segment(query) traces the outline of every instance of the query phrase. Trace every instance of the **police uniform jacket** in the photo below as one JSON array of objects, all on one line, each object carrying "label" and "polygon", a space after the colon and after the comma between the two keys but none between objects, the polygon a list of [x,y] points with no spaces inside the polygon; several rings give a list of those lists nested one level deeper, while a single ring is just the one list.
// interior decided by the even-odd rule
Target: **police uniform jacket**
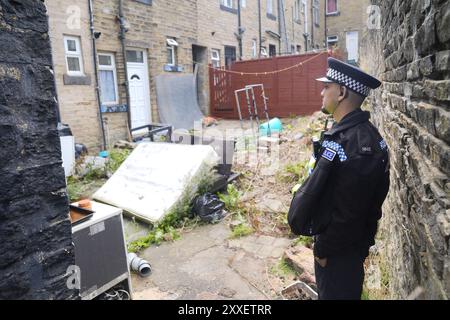
[{"label": "police uniform jacket", "polygon": [[374,245],[374,239],[377,229],[377,223],[382,214],[382,204],[387,194],[389,187],[389,159],[387,146],[377,130],[369,121],[370,113],[358,109],[346,115],[339,123],[333,126],[324,136],[314,170],[294,196],[288,214],[288,221],[292,231],[296,234],[315,236],[314,253],[315,257],[324,258],[356,251],[366,257],[370,246]]}]

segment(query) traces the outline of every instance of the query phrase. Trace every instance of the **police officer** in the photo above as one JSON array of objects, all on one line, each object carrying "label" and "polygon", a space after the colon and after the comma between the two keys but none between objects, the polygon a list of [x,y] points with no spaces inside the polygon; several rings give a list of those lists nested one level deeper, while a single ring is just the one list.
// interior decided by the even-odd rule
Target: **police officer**
[{"label": "police officer", "polygon": [[316,79],[325,85],[321,94],[323,98],[322,112],[332,115],[336,124],[324,134],[313,171],[295,194],[288,213],[288,221],[293,233],[300,235],[314,236],[315,273],[319,299],[361,299],[364,276],[364,262],[374,241],[378,222],[382,214],[381,208],[389,188],[389,159],[387,145],[375,127],[369,122],[370,114],[359,108],[372,89],[377,88],[382,84],[376,79],[357,68],[330,57],[327,62],[329,67],[326,77]]}]

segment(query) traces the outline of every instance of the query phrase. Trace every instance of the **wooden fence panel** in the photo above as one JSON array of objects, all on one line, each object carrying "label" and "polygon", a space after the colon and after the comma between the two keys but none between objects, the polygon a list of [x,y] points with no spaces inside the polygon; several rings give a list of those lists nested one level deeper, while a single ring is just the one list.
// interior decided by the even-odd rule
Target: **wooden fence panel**
[{"label": "wooden fence panel", "polygon": [[[327,53],[308,54],[244,61],[234,63],[229,70],[210,68],[210,104],[211,115],[218,118],[233,119],[238,119],[238,115],[234,91],[243,88],[247,85],[256,84],[263,84],[268,102],[269,117],[288,117],[294,115],[308,115],[320,110],[322,101],[320,94],[323,86],[314,79],[325,76],[327,68]],[[245,94],[241,93],[240,97],[242,116],[248,119],[248,112]],[[256,88],[255,92],[260,118],[263,114],[263,103],[260,90]],[[296,65],[302,62],[306,62],[302,65],[285,71],[273,73],[273,71],[280,70]],[[257,75],[244,73],[259,73]]]}]

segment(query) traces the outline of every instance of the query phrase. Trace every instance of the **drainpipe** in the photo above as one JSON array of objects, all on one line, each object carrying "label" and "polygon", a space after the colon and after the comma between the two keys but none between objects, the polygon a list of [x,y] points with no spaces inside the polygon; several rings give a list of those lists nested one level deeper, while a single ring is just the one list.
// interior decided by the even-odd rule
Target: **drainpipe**
[{"label": "drainpipe", "polygon": [[127,108],[128,134],[131,137],[131,113],[130,108],[131,110],[130,99],[129,90],[128,73],[126,57],[125,32],[126,34],[125,19],[123,13],[123,0],[119,0],[119,15],[118,17],[120,28],[119,38],[121,43],[122,52],[124,69],[125,77],[125,81],[124,81],[126,97]]},{"label": "drainpipe", "polygon": [[[294,22],[295,17],[294,10],[295,10],[293,6],[292,9],[292,34],[293,38],[292,40],[292,44],[296,46],[295,39],[295,20]],[[292,52],[293,55],[296,52]]]},{"label": "drainpipe", "polygon": [[315,22],[314,19],[314,0],[311,0],[311,46],[313,50],[315,49],[314,42],[314,26]]},{"label": "drainpipe", "polygon": [[242,38],[242,34],[241,15],[241,1],[239,0],[237,1],[238,7],[238,37],[239,55],[239,59],[241,62],[243,55],[243,49]]},{"label": "drainpipe", "polygon": [[277,1],[278,21],[278,26],[279,30],[278,35],[279,33],[280,37],[278,40],[279,44],[278,45],[279,48],[278,55],[281,55],[282,39],[282,33],[281,16],[281,0],[279,0]]},{"label": "drainpipe", "polygon": [[93,9],[92,0],[88,0],[89,11],[90,25],[90,30],[92,42],[93,54],[94,71],[95,83],[96,96],[98,104],[99,118],[102,135],[103,146],[103,150],[106,150],[107,146],[106,145],[106,139],[104,126],[101,105],[101,97],[100,93],[98,73],[97,58],[96,42],[95,38],[94,29],[94,22]]},{"label": "drainpipe", "polygon": [[261,23],[262,25],[261,18],[261,0],[258,0],[258,10],[259,28],[259,50],[258,57],[261,58],[262,40],[262,28]]},{"label": "drainpipe", "polygon": [[324,13],[324,27],[325,31],[324,29],[325,43],[325,47],[328,51],[328,47],[327,34],[328,34],[327,29],[327,3],[325,0]]}]

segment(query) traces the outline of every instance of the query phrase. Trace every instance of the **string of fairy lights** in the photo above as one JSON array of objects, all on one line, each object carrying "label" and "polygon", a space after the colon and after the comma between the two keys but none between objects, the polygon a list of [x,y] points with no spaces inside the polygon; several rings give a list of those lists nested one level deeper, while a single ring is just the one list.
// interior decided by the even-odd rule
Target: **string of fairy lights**
[{"label": "string of fairy lights", "polygon": [[328,54],[328,51],[322,51],[312,57],[301,62],[300,62],[288,67],[276,70],[271,71],[259,72],[243,72],[231,70],[223,69],[219,69],[211,65],[193,61],[192,62],[199,65],[206,66],[211,69],[214,69],[224,73],[234,74],[242,76],[249,75],[256,76],[271,75],[288,71],[294,69],[303,67],[306,64],[316,59],[325,54]]}]

